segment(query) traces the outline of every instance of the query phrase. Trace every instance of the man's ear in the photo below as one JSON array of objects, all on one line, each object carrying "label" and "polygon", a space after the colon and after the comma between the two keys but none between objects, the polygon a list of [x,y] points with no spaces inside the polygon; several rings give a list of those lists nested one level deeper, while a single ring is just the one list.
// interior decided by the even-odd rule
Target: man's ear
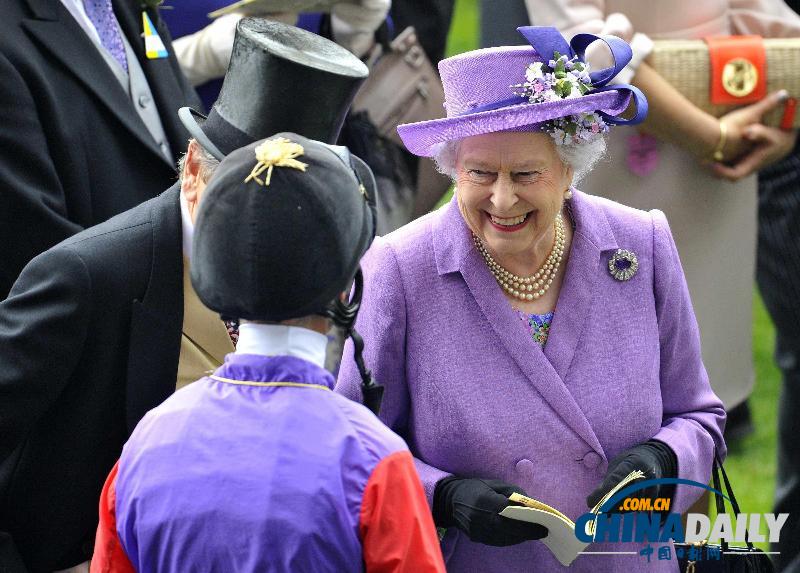
[{"label": "man's ear", "polygon": [[181,175],[181,189],[186,199],[191,205],[198,201],[198,183],[201,182],[201,168],[198,159],[198,155],[200,151],[199,145],[195,140],[191,140],[188,147],[184,164],[183,172]]}]

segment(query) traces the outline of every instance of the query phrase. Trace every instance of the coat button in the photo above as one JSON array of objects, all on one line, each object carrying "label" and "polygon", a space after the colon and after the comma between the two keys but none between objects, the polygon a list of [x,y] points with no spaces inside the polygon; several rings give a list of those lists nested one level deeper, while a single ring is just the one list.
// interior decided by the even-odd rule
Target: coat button
[{"label": "coat button", "polygon": [[534,465],[532,461],[528,459],[520,459],[516,464],[515,468],[518,473],[528,478],[532,478],[534,473]]},{"label": "coat button", "polygon": [[597,468],[600,464],[602,460],[600,456],[594,452],[589,452],[584,456],[583,461],[584,466],[589,469],[593,469]]}]

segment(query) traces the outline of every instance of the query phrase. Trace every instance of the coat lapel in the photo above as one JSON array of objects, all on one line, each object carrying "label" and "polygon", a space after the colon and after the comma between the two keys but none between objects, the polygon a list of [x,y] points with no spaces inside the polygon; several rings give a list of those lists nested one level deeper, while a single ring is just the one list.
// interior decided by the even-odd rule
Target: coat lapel
[{"label": "coat lapel", "polygon": [[174,392],[177,374],[183,316],[182,261],[182,227],[179,198],[180,187],[177,183],[169,190],[154,200],[151,218],[152,232],[152,262],[150,279],[144,298],[133,302],[128,361],[126,408],[128,428],[130,432],[146,412],[160,403]]},{"label": "coat lapel", "polygon": [[[23,21],[22,25],[44,49],[49,52],[49,56],[57,60],[81,81],[98,99],[140,142],[143,146],[152,151],[161,161],[168,162],[133,107],[130,99],[123,89],[118,80],[85,32],[58,0],[27,0],[35,17]],[[132,44],[139,39],[134,37]]]},{"label": "coat lapel", "polygon": [[589,321],[594,300],[598,295],[596,285],[601,276],[609,271],[605,268],[609,255],[604,257],[606,252],[617,250],[617,244],[603,211],[587,195],[573,190],[570,212],[575,226],[575,230],[563,281],[547,343],[544,350],[545,355],[561,379],[565,380],[578,343]]},{"label": "coat lapel", "polygon": [[[568,390],[558,372],[535,342],[531,340],[528,332],[511,307],[482,258],[473,245],[471,235],[459,212],[455,200],[450,203],[434,231],[434,245],[439,273],[460,272],[478,306],[503,346],[517,364],[525,376],[559,416],[588,444],[598,451],[602,451],[599,441],[582,411]],[[554,336],[555,322],[551,330],[550,337]]]}]

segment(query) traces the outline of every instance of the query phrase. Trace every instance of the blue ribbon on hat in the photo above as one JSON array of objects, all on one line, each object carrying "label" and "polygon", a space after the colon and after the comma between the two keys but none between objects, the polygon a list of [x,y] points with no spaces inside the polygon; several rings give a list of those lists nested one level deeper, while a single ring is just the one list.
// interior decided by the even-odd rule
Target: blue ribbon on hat
[{"label": "blue ribbon on hat", "polygon": [[[583,33],[575,35],[569,44],[556,28],[539,26],[523,26],[516,28],[545,61],[552,57],[556,51],[570,59],[577,56],[580,62],[585,63],[585,52],[589,45],[598,40],[606,44],[612,55],[614,65],[589,73],[593,88],[584,95],[609,91],[629,92],[636,105],[636,114],[629,119],[614,116],[598,110],[597,112],[606,123],[618,125],[636,125],[645,120],[648,108],[646,97],[637,87],[629,84],[617,84],[607,85],[632,59],[632,51],[627,42],[613,35],[600,36],[595,34]],[[465,115],[498,109],[504,107],[524,104],[516,97],[485,105],[467,111],[458,115]]]},{"label": "blue ribbon on hat", "polygon": [[556,50],[570,59],[576,56],[580,62],[585,63],[585,50],[596,41],[603,41],[609,49],[613,60],[612,66],[589,73],[593,88],[586,95],[614,90],[630,93],[636,104],[636,113],[632,119],[625,119],[602,112],[598,112],[606,123],[622,125],[633,125],[641,123],[647,115],[647,101],[643,93],[636,87],[629,84],[620,84],[606,85],[632,60],[632,51],[627,42],[613,35],[602,36],[586,33],[576,34],[568,44],[559,31],[555,27],[522,26],[517,29],[542,58],[552,57]]}]

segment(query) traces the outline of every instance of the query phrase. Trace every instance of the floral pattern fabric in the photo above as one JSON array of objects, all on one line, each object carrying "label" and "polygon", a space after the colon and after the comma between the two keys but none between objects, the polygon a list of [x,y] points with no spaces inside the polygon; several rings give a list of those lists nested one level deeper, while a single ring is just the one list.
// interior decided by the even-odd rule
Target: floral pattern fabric
[{"label": "floral pattern fabric", "polygon": [[530,330],[531,335],[534,341],[538,343],[543,348],[548,338],[550,328],[554,314],[553,312],[542,314],[530,314],[514,309],[519,318],[527,325]]}]

